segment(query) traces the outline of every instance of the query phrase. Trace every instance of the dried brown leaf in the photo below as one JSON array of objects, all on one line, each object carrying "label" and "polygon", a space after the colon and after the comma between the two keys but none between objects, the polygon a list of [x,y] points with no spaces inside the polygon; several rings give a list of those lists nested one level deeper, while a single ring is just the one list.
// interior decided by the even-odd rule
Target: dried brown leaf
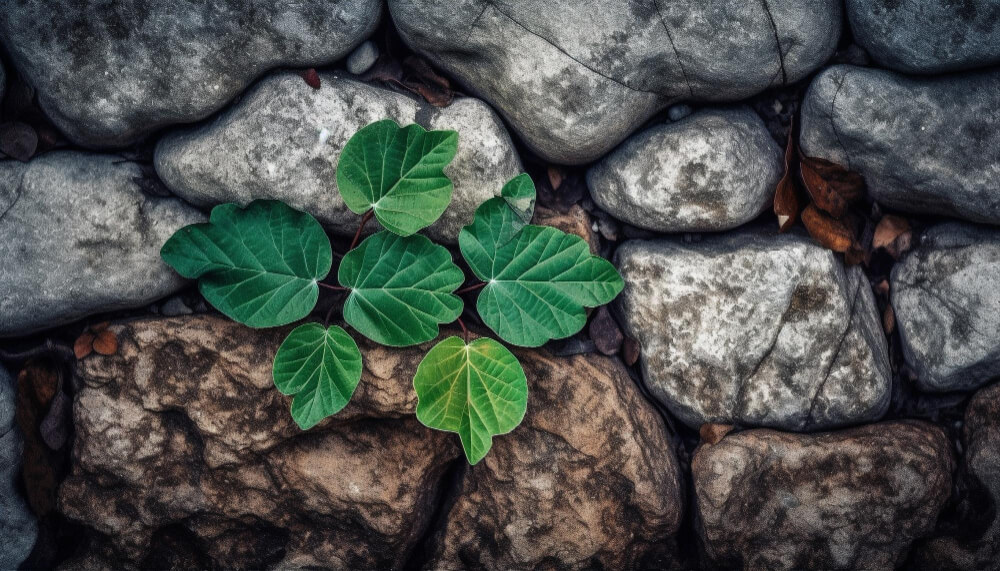
[{"label": "dried brown leaf", "polygon": [[724,437],[734,429],[733,425],[714,423],[708,423],[700,425],[699,434],[702,442],[708,445],[714,445],[721,441]]},{"label": "dried brown leaf", "polygon": [[853,234],[843,221],[835,219],[818,209],[814,204],[810,204],[802,212],[802,221],[810,235],[823,246],[835,252],[844,253],[848,252],[855,243]]},{"label": "dried brown leaf", "polygon": [[437,73],[425,59],[412,55],[403,60],[403,77],[402,84],[408,89],[420,95],[434,107],[445,107],[451,104],[455,94],[447,78]]},{"label": "dried brown leaf", "polygon": [[74,353],[77,359],[82,359],[88,355],[93,351],[93,344],[95,339],[95,335],[89,332],[85,332],[77,338],[74,344]]},{"label": "dried brown leaf", "polygon": [[116,353],[118,348],[117,338],[113,332],[109,330],[105,330],[98,333],[93,343],[93,347],[96,352],[102,355],[112,355]]},{"label": "dried brown leaf", "polygon": [[565,177],[564,171],[560,168],[556,166],[549,166],[547,170],[548,178],[551,186],[553,190],[558,190],[562,183]]},{"label": "dried brown leaf", "polygon": [[778,218],[779,226],[779,232],[785,232],[791,228],[799,218],[802,206],[796,186],[793,172],[795,167],[794,128],[789,131],[785,154],[785,172],[777,186],[773,202],[773,211]]},{"label": "dried brown leaf", "polygon": [[890,305],[888,305],[885,310],[883,314],[883,325],[884,329],[887,334],[892,334],[895,329],[895,317],[893,307]]},{"label": "dried brown leaf", "polygon": [[803,184],[816,206],[836,218],[842,218],[846,213],[849,205],[864,197],[864,178],[859,174],[851,171],[835,163],[820,158],[808,157],[802,157],[800,163],[800,171]]},{"label": "dried brown leaf", "polygon": [[319,89],[321,86],[321,81],[319,76],[317,72],[314,68],[310,68],[300,72],[300,75],[309,86],[314,89]]},{"label": "dried brown leaf", "polygon": [[889,214],[883,216],[876,227],[872,245],[873,249],[883,249],[897,259],[912,247],[912,239],[913,235],[910,223],[906,218]]}]

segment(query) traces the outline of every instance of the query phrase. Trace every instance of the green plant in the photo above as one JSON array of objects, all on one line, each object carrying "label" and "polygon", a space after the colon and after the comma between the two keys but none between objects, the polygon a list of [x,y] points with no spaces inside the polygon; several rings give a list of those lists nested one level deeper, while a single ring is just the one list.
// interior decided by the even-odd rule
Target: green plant
[{"label": "green plant", "polygon": [[[590,254],[585,240],[550,227],[530,225],[536,194],[530,177],[523,173],[507,183],[498,196],[479,205],[472,223],[460,232],[459,249],[480,283],[458,290],[466,278],[448,250],[416,232],[436,221],[450,202],[453,186],[443,171],[457,152],[458,136],[455,131],[426,131],[417,124],[401,128],[389,119],[363,127],[345,146],[338,162],[337,185],[347,207],[362,217],[355,237],[339,265],[336,285],[324,283],[333,265],[333,248],[321,225],[311,216],[277,201],[257,200],[242,208],[230,203],[213,208],[209,222],[180,228],[162,247],[162,258],[185,278],[198,279],[200,291],[215,308],[236,321],[256,328],[281,326],[306,318],[315,307],[321,287],[345,295],[342,318],[355,331],[381,344],[402,348],[437,338],[440,325],[458,321],[466,337],[451,336],[436,344],[419,364],[413,382],[418,397],[417,418],[426,426],[459,434],[468,462],[475,465],[490,450],[493,436],[511,432],[525,416],[528,392],[526,375],[513,353],[490,337],[470,340],[461,316],[464,304],[460,295],[478,291],[477,308],[484,323],[509,344],[532,347],[575,334],[586,324],[586,308],[610,302],[624,287],[619,273],[608,261]],[[285,395],[294,395],[290,414],[304,431],[346,407],[362,376],[362,355],[347,330],[329,323],[329,313],[324,324],[307,323],[294,328],[278,349],[273,366],[274,385]],[[385,228],[359,242],[364,226],[373,218]]]}]

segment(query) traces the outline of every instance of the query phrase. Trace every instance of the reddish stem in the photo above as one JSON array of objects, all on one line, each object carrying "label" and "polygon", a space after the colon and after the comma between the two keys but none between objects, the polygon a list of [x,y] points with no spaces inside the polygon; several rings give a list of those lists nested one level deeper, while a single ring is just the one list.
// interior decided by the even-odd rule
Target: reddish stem
[{"label": "reddish stem", "polygon": [[455,294],[460,295],[468,292],[475,291],[484,287],[487,285],[486,282],[481,282],[456,291]]},{"label": "reddish stem", "polygon": [[458,317],[457,321],[461,328],[463,332],[463,335],[465,343],[468,344],[469,340],[469,333],[462,319]]},{"label": "reddish stem", "polygon": [[348,291],[349,288],[328,284],[321,282],[317,282],[318,285],[333,291]]},{"label": "reddish stem", "polygon": [[348,251],[353,250],[359,241],[363,229],[367,223],[374,215],[373,210],[369,209],[363,216],[349,248],[348,247]]}]

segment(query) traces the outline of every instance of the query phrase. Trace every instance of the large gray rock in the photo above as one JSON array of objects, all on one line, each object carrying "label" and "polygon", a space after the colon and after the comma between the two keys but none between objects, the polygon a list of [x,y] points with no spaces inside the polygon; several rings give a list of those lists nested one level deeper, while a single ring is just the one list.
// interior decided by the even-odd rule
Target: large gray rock
[{"label": "large gray rock", "polygon": [[978,491],[967,494],[956,512],[970,515],[970,519],[958,522],[957,533],[931,539],[917,549],[913,560],[915,569],[996,569],[1000,556],[1000,520],[996,508],[1000,503],[1000,384],[995,384],[976,393],[967,406],[965,414],[964,435],[965,453],[963,459],[963,469],[958,472],[970,481],[963,488]]},{"label": "large gray rock", "polygon": [[4,65],[0,64],[0,101],[2,101],[5,93],[6,81],[5,71],[3,66]]},{"label": "large gray rock", "polygon": [[1000,224],[1000,72],[995,71],[937,78],[915,79],[884,71],[848,66],[836,66],[826,70],[813,80],[802,107],[801,147],[805,155],[824,158],[848,167],[864,176],[870,195],[882,204],[908,212],[959,217],[978,222]]},{"label": "large gray rock", "polygon": [[373,31],[381,16],[380,0],[306,0],[290,3],[255,0],[212,0],[201,2],[150,2],[146,0],[122,0],[110,3],[88,0],[67,3],[56,0],[23,0],[9,3],[0,12],[0,39],[20,71],[37,90],[40,102],[52,120],[73,142],[92,147],[125,146],[165,125],[195,121],[215,112],[265,70],[282,66],[307,67],[331,62],[346,55]]},{"label": "large gray rock", "polygon": [[874,60],[883,66],[905,73],[940,73],[991,65],[1000,62],[1000,4],[994,0],[973,0],[951,1],[931,0],[847,0],[847,13],[855,41],[867,50]]},{"label": "large gray rock", "polygon": [[15,425],[16,395],[16,386],[13,378],[0,364],[0,539],[0,569],[15,569],[29,554],[34,544],[37,533],[37,525],[34,517],[24,500],[20,497],[16,489],[16,482],[19,478],[21,458],[22,438]]},{"label": "large gray rock", "polygon": [[204,221],[205,215],[176,199],[145,196],[140,189],[142,171],[137,165],[123,161],[118,157],[66,151],[42,155],[27,163],[0,161],[0,337],[21,335],[71,321],[95,313],[142,306],[182,288],[186,283],[160,259],[159,249],[169,236],[182,225]]},{"label": "large gray rock", "polygon": [[639,227],[662,232],[693,232],[726,230],[750,221],[770,206],[776,187],[784,171],[783,152],[771,137],[762,120],[748,107],[703,111],[671,124],[661,124],[632,136],[616,150],[596,164],[587,173],[587,183],[594,201],[614,217]]},{"label": "large gray rock", "polygon": [[940,428],[923,422],[899,421],[874,424],[837,432],[813,435],[797,435],[762,429],[728,435],[717,444],[699,446],[692,463],[697,528],[709,564],[706,568],[890,570],[901,566],[913,541],[931,533],[951,491],[954,460],[948,440]]},{"label": "large gray rock", "polygon": [[839,38],[842,8],[838,0],[765,0],[757,3],[738,0],[623,3],[615,0],[582,3],[569,0],[389,0],[389,9],[403,40],[499,109],[531,149],[549,161],[573,164],[587,163],[606,153],[656,112],[681,99],[740,100],[771,87],[798,81],[825,62],[833,52]]},{"label": "large gray rock", "polygon": [[956,222],[933,227],[922,236],[919,247],[893,268],[891,279],[892,300],[906,361],[917,374],[919,388],[930,391],[966,390],[978,387],[1000,376],[1000,231]]},{"label": "large gray rock", "polygon": [[627,242],[618,249],[615,259],[626,285],[616,304],[626,330],[641,343],[641,368],[652,394],[690,427],[709,422],[763,426],[792,430],[821,429],[876,420],[884,413],[890,397],[890,373],[886,345],[869,282],[859,267],[845,268],[833,253],[800,236],[747,230],[708,237],[695,244],[672,239]]},{"label": "large gray rock", "polygon": [[402,125],[417,122],[428,128],[459,130],[459,152],[445,171],[456,185],[449,210],[426,232],[434,238],[454,242],[461,227],[471,222],[476,206],[499,193],[504,183],[521,172],[521,163],[500,118],[481,100],[461,97],[442,110],[406,95],[331,74],[320,74],[322,87],[315,91],[294,73],[279,73],[267,77],[245,95],[240,102],[208,124],[171,133],[162,138],[156,149],[155,162],[157,172],[167,186],[176,194],[193,203],[208,206],[224,202],[246,203],[258,198],[278,198],[296,208],[310,212],[337,234],[353,235],[360,218],[346,207],[336,187],[336,163],[348,139],[359,129],[372,122],[390,117]]}]

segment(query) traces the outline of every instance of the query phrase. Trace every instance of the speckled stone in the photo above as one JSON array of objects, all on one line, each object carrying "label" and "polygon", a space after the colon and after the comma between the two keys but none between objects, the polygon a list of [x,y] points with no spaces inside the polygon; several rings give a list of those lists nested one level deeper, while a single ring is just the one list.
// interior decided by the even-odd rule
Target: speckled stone
[{"label": "speckled stone", "polygon": [[336,166],[342,149],[356,131],[370,123],[390,117],[402,125],[418,123],[429,129],[453,129],[459,132],[458,154],[445,171],[455,184],[451,203],[440,219],[425,231],[431,238],[454,243],[462,226],[471,223],[477,205],[500,193],[504,183],[521,172],[521,163],[501,119],[483,102],[473,98],[458,98],[449,107],[438,109],[410,96],[329,73],[320,73],[321,89],[313,90],[295,73],[276,73],[260,81],[242,100],[209,124],[171,132],[161,139],[154,154],[157,173],[172,191],[189,202],[207,207],[224,202],[246,203],[259,198],[278,199],[314,215],[333,232],[347,236],[353,235],[361,218],[346,207],[336,187]]},{"label": "speckled stone", "polygon": [[806,237],[754,228],[707,237],[691,244],[679,239],[625,242],[614,256],[626,286],[614,305],[626,331],[641,343],[641,369],[651,393],[693,429],[707,422],[771,427],[789,430],[815,430],[874,421],[881,417],[889,403],[891,379],[886,344],[870,285],[860,267],[846,268],[834,254]]},{"label": "speckled stone", "polygon": [[34,516],[18,491],[18,481],[20,477],[21,455],[23,442],[21,434],[15,425],[16,399],[16,387],[15,380],[1,364],[0,366],[0,539],[0,569],[16,569],[29,554],[34,545],[37,533],[37,524]]},{"label": "speckled stone", "polygon": [[916,374],[919,388],[930,391],[971,390],[1000,377],[1000,230],[957,223],[949,223],[933,227],[924,233],[917,248],[892,269],[891,280],[892,301],[906,361]]}]

